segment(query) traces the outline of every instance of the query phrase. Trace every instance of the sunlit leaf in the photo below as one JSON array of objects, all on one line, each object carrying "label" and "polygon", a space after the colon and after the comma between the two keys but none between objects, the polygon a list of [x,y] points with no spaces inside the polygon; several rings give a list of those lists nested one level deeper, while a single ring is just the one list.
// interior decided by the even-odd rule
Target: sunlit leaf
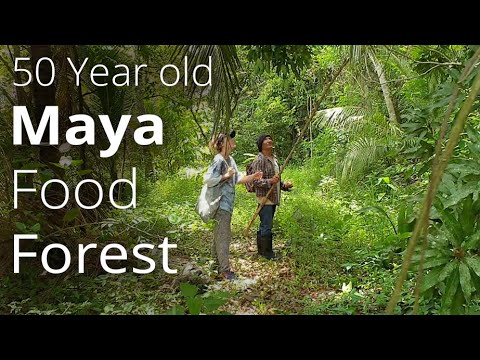
[{"label": "sunlit leaf", "polygon": [[187,297],[188,298],[193,297],[197,294],[198,290],[198,288],[194,285],[187,283],[181,283],[180,286],[180,290],[183,296]]},{"label": "sunlit leaf", "polygon": [[190,315],[199,315],[201,311],[202,305],[202,299],[199,297],[188,297],[186,301]]}]

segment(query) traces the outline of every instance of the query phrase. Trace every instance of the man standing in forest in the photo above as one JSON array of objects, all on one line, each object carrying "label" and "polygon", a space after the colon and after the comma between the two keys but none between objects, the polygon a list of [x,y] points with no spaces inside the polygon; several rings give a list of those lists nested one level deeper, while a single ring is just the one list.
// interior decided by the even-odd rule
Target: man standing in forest
[{"label": "man standing in forest", "polygon": [[257,145],[259,152],[251,168],[253,172],[263,171],[263,178],[254,181],[257,204],[261,204],[264,199],[271,188],[273,188],[259,214],[260,218],[260,226],[257,235],[257,242],[258,254],[268,259],[275,259],[276,255],[273,251],[273,233],[272,235],[273,220],[276,208],[280,203],[280,190],[289,191],[294,185],[290,182],[282,182],[279,173],[279,166],[273,153],[273,140],[270,135],[264,134],[257,139]]}]

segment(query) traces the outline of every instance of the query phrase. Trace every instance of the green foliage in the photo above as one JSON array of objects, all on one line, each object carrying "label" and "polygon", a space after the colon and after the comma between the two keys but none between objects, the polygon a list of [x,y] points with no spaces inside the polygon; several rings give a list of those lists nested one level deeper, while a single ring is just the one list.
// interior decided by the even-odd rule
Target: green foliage
[{"label": "green foliage", "polygon": [[[156,243],[165,236],[179,245],[174,254],[176,265],[189,261],[201,267],[200,274],[191,275],[179,285],[172,286],[172,278],[162,274],[113,276],[98,273],[98,265],[92,262],[86,265],[88,275],[78,276],[71,272],[57,278],[34,266],[25,266],[20,276],[2,276],[0,284],[0,313],[24,314],[218,314],[229,297],[238,308],[248,304],[257,313],[359,314],[383,312],[398,274],[405,245],[411,233],[417,209],[426,189],[435,143],[445,111],[463,64],[477,47],[463,46],[363,46],[347,48],[356,60],[333,85],[282,178],[294,182],[294,191],[282,194],[282,201],[274,220],[274,247],[286,257],[278,263],[263,262],[250,253],[241,235],[256,206],[254,196],[237,186],[235,211],[232,220],[233,235],[232,260],[241,270],[255,278],[261,270],[260,281],[254,288],[228,296],[210,290],[213,261],[210,254],[211,224],[204,224],[192,210],[201,187],[201,177],[211,156],[204,147],[211,132],[226,125],[237,130],[237,149],[234,156],[238,164],[246,163],[257,151],[255,140],[261,132],[273,135],[276,155],[282,163],[296,140],[315,99],[345,56],[344,50],[335,46],[184,46],[179,53],[193,51],[195,59],[202,63],[210,53],[214,55],[213,88],[201,94],[193,89],[159,87],[158,72],[143,72],[140,87],[93,86],[89,76],[82,75],[82,102],[77,91],[58,94],[72,103],[71,113],[80,108],[97,120],[97,114],[109,114],[115,128],[121,114],[153,113],[163,118],[164,142],[161,147],[138,147],[128,136],[114,157],[98,159],[98,150],[109,146],[101,132],[95,147],[58,148],[63,157],[51,167],[39,162],[39,147],[12,147],[11,106],[20,100],[20,94],[5,86],[14,82],[4,62],[0,63],[0,118],[4,120],[0,134],[0,239],[11,238],[12,233],[40,233],[40,240],[34,244],[36,250],[55,240],[66,244],[115,242],[130,246],[140,243]],[[480,269],[479,197],[480,167],[479,109],[476,103],[467,129],[443,178],[431,217],[431,226],[425,263],[420,314],[479,313]],[[82,211],[70,203],[54,225],[35,201],[27,201],[28,209],[12,210],[13,169],[39,169],[38,176],[20,178],[23,187],[45,183],[60,169],[69,188],[84,178],[93,178],[104,184],[129,175],[132,165],[137,167],[137,209]],[[94,46],[76,46],[80,60],[90,57],[84,75],[98,62],[106,65],[112,77],[119,63],[166,64],[171,54],[166,46]],[[372,52],[383,68],[401,124],[389,123],[383,92],[366,50]],[[395,313],[404,315],[413,312],[415,277],[410,273]],[[466,93],[463,88],[451,117],[455,115]],[[27,47],[17,47],[19,56],[28,56]],[[32,96],[31,88],[24,87],[27,103]],[[125,200],[129,196],[127,186],[118,196]],[[0,266],[6,252],[0,246]],[[130,124],[127,135],[139,125]],[[15,49],[3,46],[4,54]],[[419,252],[413,259],[418,266]],[[72,73],[62,79],[73,79]]]},{"label": "green foliage", "polygon": [[228,301],[230,294],[226,292],[220,291],[210,293],[206,293],[202,295],[198,294],[198,290],[197,286],[187,283],[180,283],[180,290],[186,305],[186,312],[184,307],[180,305],[175,306],[166,313],[170,315],[183,315],[187,313],[191,315],[212,314],[227,314],[217,310]]},{"label": "green foliage", "polygon": [[286,78],[290,72],[293,72],[298,78],[301,70],[310,63],[312,52],[309,46],[301,45],[257,45],[255,46],[244,46],[248,51],[247,57],[249,61],[254,62],[254,70],[260,74],[266,70],[268,71],[272,68],[277,74]]},{"label": "green foliage", "polygon": [[[472,298],[478,297],[480,293],[480,279],[479,275],[480,263],[480,230],[479,223],[480,205],[478,184],[480,180],[478,148],[480,144],[480,136],[470,125],[467,129],[467,137],[463,139],[454,159],[448,166],[444,175],[435,204],[435,211],[433,215],[435,222],[430,232],[429,239],[430,249],[426,252],[424,268],[428,271],[422,287],[426,298],[430,298],[436,294],[440,294],[442,301],[441,313],[464,313]],[[419,259],[418,254],[415,259]]]}]

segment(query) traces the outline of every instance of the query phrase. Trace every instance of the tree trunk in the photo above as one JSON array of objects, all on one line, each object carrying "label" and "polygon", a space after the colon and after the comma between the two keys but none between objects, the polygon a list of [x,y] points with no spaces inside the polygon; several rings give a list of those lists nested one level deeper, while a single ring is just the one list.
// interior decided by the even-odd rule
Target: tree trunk
[{"label": "tree trunk", "polygon": [[[146,113],[144,102],[144,93],[143,86],[145,79],[144,73],[140,72],[138,86],[135,87],[135,108],[138,116]],[[146,181],[150,179],[154,173],[153,157],[149,146],[142,146],[143,157],[144,173]],[[134,46],[133,51],[135,59],[135,63],[138,64],[142,63],[142,60],[138,50],[138,46]]]},{"label": "tree trunk", "polygon": [[[16,105],[25,106],[28,108],[32,109],[31,99],[27,95],[24,87],[19,86],[15,86],[15,89],[17,101]],[[29,188],[33,188],[33,182],[34,178],[32,173],[23,175],[24,183],[23,187]],[[23,72],[15,72],[14,76],[15,82],[20,84],[24,83]],[[12,46],[13,50],[14,58],[18,58],[21,57],[20,48],[17,44]],[[22,152],[26,145],[14,148],[14,152],[16,156],[20,157]],[[22,126],[22,139],[27,139],[27,134],[26,129]],[[33,193],[26,195],[32,199],[34,197]]]},{"label": "tree trunk", "polygon": [[[55,87],[53,83],[49,86],[42,86],[36,81],[32,81],[35,119],[38,125],[46,106],[56,106],[55,91]],[[41,145],[39,156],[40,161],[48,166],[58,175],[63,175],[62,170],[50,164],[52,163],[58,163],[60,159],[60,153],[56,146],[48,145]],[[40,58],[45,57],[52,59],[52,51],[50,45],[32,45],[31,50],[33,69],[35,69],[37,62]],[[47,83],[50,81],[51,73],[49,62],[43,61],[39,67],[39,80],[43,83]],[[50,135],[49,131],[49,127],[47,127],[41,142],[48,144]],[[60,118],[58,122],[62,122]]]},{"label": "tree trunk", "polygon": [[[30,104],[31,99],[28,99],[27,95],[25,92],[25,88],[20,86],[15,86],[15,89],[18,103],[16,104],[26,106],[32,105]],[[18,45],[14,45],[12,46],[13,50],[14,58],[18,58],[21,57],[20,51],[20,47]],[[16,72],[14,77],[16,82],[19,83],[23,83],[24,81],[22,77],[23,71],[22,73]],[[26,139],[27,134],[25,129],[23,129],[23,131],[22,138]]]},{"label": "tree trunk", "polygon": [[73,80],[75,76],[72,69],[67,60],[68,57],[72,57],[72,46],[68,45],[57,46],[54,56],[57,70],[56,80],[56,103],[59,109],[59,142],[61,144],[67,141],[65,135],[67,130],[70,126],[70,123],[66,119],[73,114],[73,98],[75,91],[73,85]]},{"label": "tree trunk", "polygon": [[[34,118],[38,125],[46,106],[56,106],[55,86],[53,82],[50,86],[41,86],[36,79],[32,83],[32,88],[34,108]],[[39,161],[47,166],[52,170],[56,178],[63,178],[64,173],[63,169],[56,167],[51,163],[58,163],[60,159],[61,155],[56,146],[48,144],[50,135],[49,127],[47,127],[42,138],[42,144],[39,151]],[[47,202],[51,205],[58,205],[62,203],[64,198],[64,191],[63,186],[58,183],[53,183],[47,189],[45,193]],[[31,45],[32,67],[35,70],[37,62],[40,58],[46,57],[52,59],[52,50],[50,45]],[[52,75],[51,73],[52,69],[48,61],[42,61],[39,66],[39,81],[44,84],[49,82]],[[48,217],[53,225],[58,223],[58,214],[52,211]],[[62,123],[61,118],[58,123]]]},{"label": "tree trunk", "polygon": [[[82,89],[82,80],[80,76],[79,81],[77,88],[78,113],[83,114],[84,112],[84,101]],[[80,159],[82,160],[81,169],[86,171],[87,167],[87,159],[86,146],[87,146],[85,143],[80,146]],[[78,70],[80,67],[80,62],[78,53],[77,46],[73,46],[73,54],[75,66]]]},{"label": "tree trunk", "polygon": [[382,64],[376,59],[375,55],[368,51],[368,55],[373,65],[379,79],[386,106],[388,111],[389,117],[390,122],[398,124],[398,119],[396,111],[390,92],[386,78],[384,69]]}]

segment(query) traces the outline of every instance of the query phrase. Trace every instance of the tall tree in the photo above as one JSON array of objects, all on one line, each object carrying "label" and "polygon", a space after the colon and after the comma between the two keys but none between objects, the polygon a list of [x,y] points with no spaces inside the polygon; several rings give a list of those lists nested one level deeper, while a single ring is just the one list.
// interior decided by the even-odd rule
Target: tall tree
[{"label": "tall tree", "polygon": [[[34,118],[38,126],[39,123],[46,106],[56,106],[56,98],[55,81],[51,81],[52,77],[55,77],[54,69],[49,61],[44,60],[39,63],[40,59],[44,58],[53,59],[53,53],[50,45],[31,45],[32,70],[38,68],[37,74],[38,78],[33,77],[32,85],[32,89],[34,109]],[[55,163],[59,163],[61,155],[57,147],[53,145],[49,144],[50,134],[49,127],[47,127],[43,135],[39,151],[39,161],[51,169],[57,178],[63,178],[64,172],[61,168],[54,166]],[[46,195],[47,202],[52,205],[56,205],[62,202],[64,188],[58,183],[54,183],[47,188]],[[58,219],[58,215],[51,213],[51,223],[56,223]],[[41,84],[48,84],[51,83],[48,87]]]}]

